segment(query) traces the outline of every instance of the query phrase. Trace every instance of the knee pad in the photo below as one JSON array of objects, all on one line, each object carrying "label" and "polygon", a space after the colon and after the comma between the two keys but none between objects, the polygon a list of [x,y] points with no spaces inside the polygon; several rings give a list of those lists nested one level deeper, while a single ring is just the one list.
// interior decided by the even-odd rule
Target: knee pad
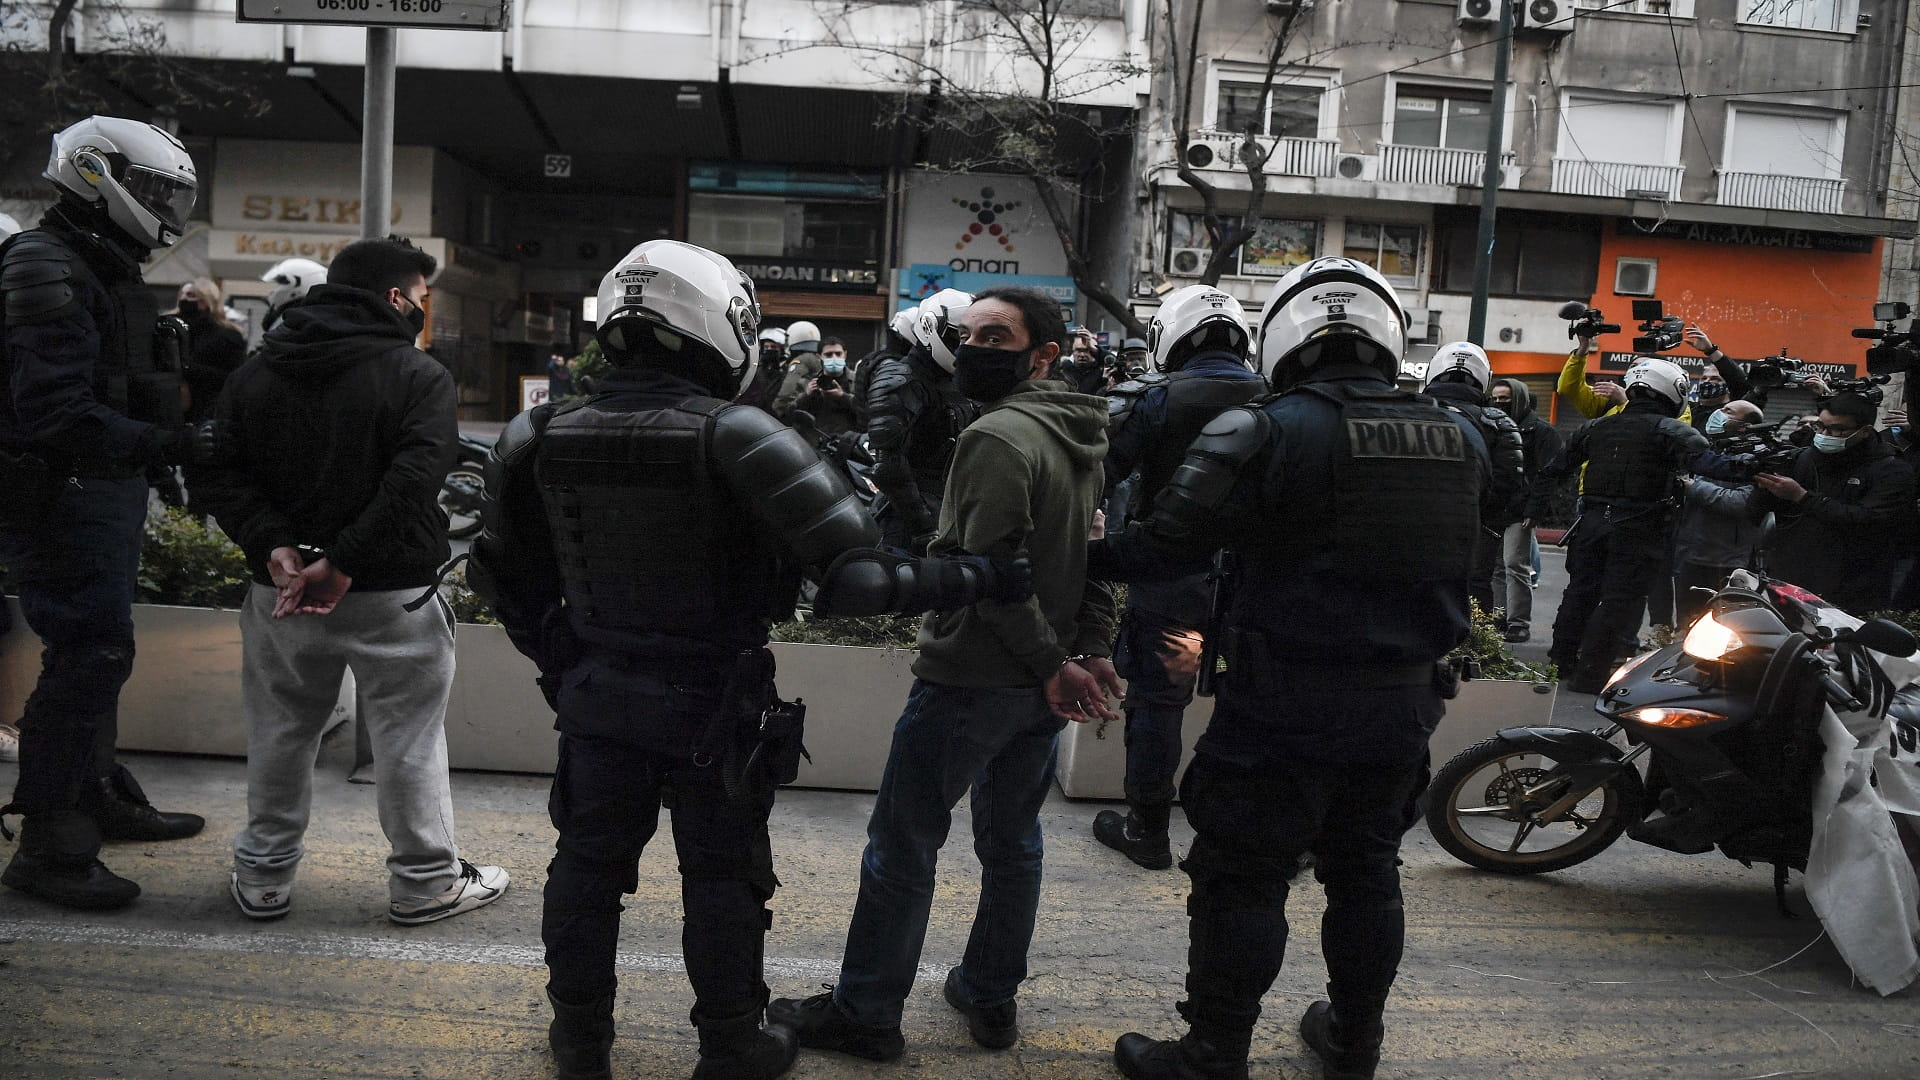
[{"label": "knee pad", "polygon": [[1390,862],[1385,867],[1329,865],[1323,862],[1316,866],[1316,877],[1324,887],[1329,907],[1341,907],[1353,910],[1391,911],[1403,908],[1403,898],[1397,871]]}]

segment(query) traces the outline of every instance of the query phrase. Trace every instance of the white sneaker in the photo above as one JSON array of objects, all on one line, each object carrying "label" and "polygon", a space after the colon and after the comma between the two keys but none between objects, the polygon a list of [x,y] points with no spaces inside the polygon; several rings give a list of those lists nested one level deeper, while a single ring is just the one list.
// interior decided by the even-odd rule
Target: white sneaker
[{"label": "white sneaker", "polygon": [[508,886],[509,874],[499,866],[476,866],[461,858],[461,873],[453,885],[436,896],[393,901],[389,909],[389,920],[404,925],[417,925],[446,918],[484,906],[499,898]]},{"label": "white sneaker", "polygon": [[230,877],[230,893],[242,913],[247,917],[258,920],[269,920],[283,917],[289,913],[292,883],[258,886],[242,885],[238,880],[237,872],[231,872]]},{"label": "white sneaker", "polygon": [[17,762],[19,758],[19,730],[12,725],[0,723],[0,762]]}]

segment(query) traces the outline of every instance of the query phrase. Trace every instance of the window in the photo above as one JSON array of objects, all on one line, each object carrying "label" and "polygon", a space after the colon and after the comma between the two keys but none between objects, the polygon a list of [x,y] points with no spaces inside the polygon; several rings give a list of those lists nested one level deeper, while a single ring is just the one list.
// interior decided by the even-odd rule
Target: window
[{"label": "window", "polygon": [[726,197],[691,194],[689,198],[688,223],[689,242],[714,251],[737,256],[780,256],[784,254],[785,204],[782,200]]},{"label": "window", "polygon": [[1617,295],[1645,297],[1653,297],[1656,291],[1658,259],[1652,258],[1639,258],[1621,257],[1616,260],[1616,272],[1613,292]]},{"label": "window", "polygon": [[1275,83],[1262,109],[1263,86],[1261,82],[1222,81],[1218,84],[1214,127],[1219,130],[1243,133],[1251,127],[1258,134],[1276,137],[1315,138],[1319,136],[1321,103],[1324,86]]},{"label": "window", "polygon": [[1764,110],[1736,104],[1729,108],[1727,147],[1722,165],[1727,171],[1834,179],[1839,178],[1842,149],[1841,124],[1839,116]]},{"label": "window", "polygon": [[1670,16],[1681,18],[1691,18],[1694,14],[1694,0],[1575,0],[1575,7],[1619,13],[1651,15],[1663,18]]},{"label": "window", "polygon": [[1488,141],[1491,106],[1487,92],[1417,88],[1403,88],[1396,94],[1392,143],[1400,145],[1434,147],[1485,151]]},{"label": "window", "polygon": [[1415,287],[1418,282],[1422,228],[1416,225],[1399,225],[1350,221],[1346,223],[1344,256],[1373,267],[1395,285]]},{"label": "window", "polygon": [[1858,0],[1738,0],[1737,16],[1740,23],[1783,28],[1852,33],[1857,20]]},{"label": "window", "polygon": [[[1278,277],[1318,255],[1320,222],[1312,219],[1267,218],[1262,220],[1254,234],[1228,262],[1223,273],[1228,275]],[[1177,275],[1198,276],[1207,263],[1212,251],[1201,214],[1176,211],[1169,215],[1167,272]],[[1238,217],[1221,216],[1221,228],[1238,228],[1240,221]]]},{"label": "window", "polygon": [[1678,165],[1680,106],[1672,103],[1623,100],[1568,94],[1561,112],[1558,157],[1578,160],[1646,165]]},{"label": "window", "polygon": [[855,263],[872,261],[884,226],[884,207],[881,203],[812,201],[689,193],[688,242],[731,256],[784,257]]},{"label": "window", "polygon": [[[1600,231],[1596,219],[1564,215],[1499,213],[1490,273],[1491,295],[1565,300],[1592,296],[1596,288],[1600,251]],[[1438,275],[1440,292],[1472,293],[1478,225],[1476,212],[1439,213],[1445,208],[1437,208]]]}]

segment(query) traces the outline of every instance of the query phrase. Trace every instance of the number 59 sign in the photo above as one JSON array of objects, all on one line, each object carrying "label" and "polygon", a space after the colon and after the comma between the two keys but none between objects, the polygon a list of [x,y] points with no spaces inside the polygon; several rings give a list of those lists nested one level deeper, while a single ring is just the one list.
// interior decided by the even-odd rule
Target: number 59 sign
[{"label": "number 59 sign", "polygon": [[508,0],[239,0],[237,21],[316,24],[338,24],[374,27],[398,27],[500,31],[506,30]]}]

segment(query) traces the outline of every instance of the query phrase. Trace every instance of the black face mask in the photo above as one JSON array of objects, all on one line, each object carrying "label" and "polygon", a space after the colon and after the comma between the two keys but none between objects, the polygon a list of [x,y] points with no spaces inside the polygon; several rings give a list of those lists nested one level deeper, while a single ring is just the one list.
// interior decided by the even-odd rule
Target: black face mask
[{"label": "black face mask", "polygon": [[963,343],[955,349],[954,383],[956,388],[966,397],[977,402],[990,403],[1003,398],[1019,383],[1026,380],[1030,365],[1027,358],[1031,350],[997,349]]},{"label": "black face mask", "polygon": [[416,338],[424,331],[427,317],[424,308],[409,299],[410,310],[402,316],[412,330],[413,334]]},{"label": "black face mask", "polygon": [[191,300],[180,300],[177,305],[178,314],[181,318],[189,320],[197,319],[203,312],[203,308],[199,301]]}]

